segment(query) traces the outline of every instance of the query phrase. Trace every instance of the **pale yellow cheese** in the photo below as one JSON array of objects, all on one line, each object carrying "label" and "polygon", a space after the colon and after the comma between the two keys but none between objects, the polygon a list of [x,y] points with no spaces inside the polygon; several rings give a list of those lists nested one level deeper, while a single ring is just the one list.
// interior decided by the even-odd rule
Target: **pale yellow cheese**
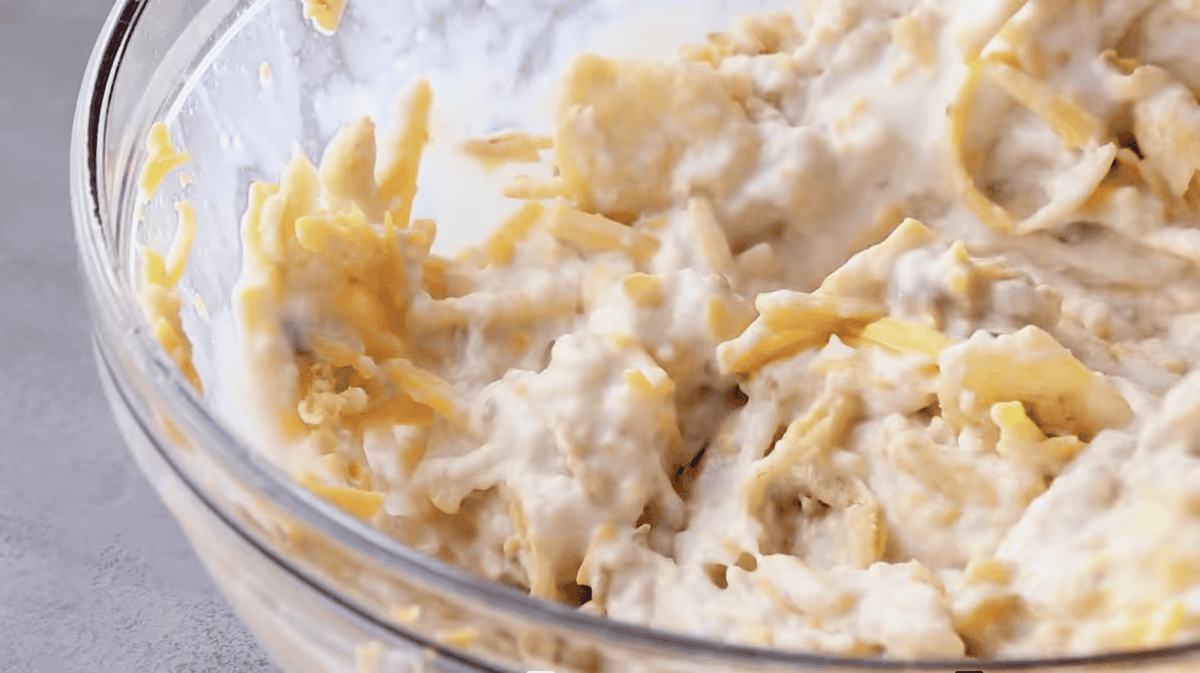
[{"label": "pale yellow cheese", "polygon": [[172,144],[169,128],[162,122],[155,122],[148,133],[146,140],[146,148],[149,156],[142,168],[138,182],[140,199],[143,203],[147,202],[153,197],[162,181],[171,170],[191,160],[190,154],[178,152]]},{"label": "pale yellow cheese", "polygon": [[154,336],[196,390],[202,392],[203,388],[192,359],[192,344],[183,327],[182,314],[183,302],[176,287],[183,275],[195,236],[195,214],[190,202],[180,201],[175,204],[179,219],[176,235],[169,251],[167,260],[148,247],[142,249],[142,272],[138,298]]},{"label": "pale yellow cheese", "polygon": [[302,0],[303,6],[303,15],[306,19],[310,19],[320,31],[331,35],[337,31],[347,4],[347,0]]},{"label": "pale yellow cheese", "polygon": [[900,352],[918,352],[926,355],[935,360],[941,351],[954,344],[953,340],[941,333],[926,327],[909,322],[886,317],[871,323],[864,327],[858,338],[859,342],[870,343]]},{"label": "pale yellow cheese", "polygon": [[1001,60],[985,59],[984,71],[1007,92],[1043,119],[1063,140],[1068,147],[1079,148],[1096,141],[1103,136],[1106,130],[1102,121],[1078,105],[1052,90],[1049,86]]},{"label": "pale yellow cheese", "polygon": [[1132,418],[1132,409],[1118,391],[1101,375],[1088,369],[1050,335],[1037,327],[1029,326],[1014,334],[992,337],[979,333],[968,341],[940,352],[938,362],[942,372],[938,393],[940,405],[948,420],[958,425],[979,425],[988,421],[991,405],[999,402],[1022,401],[1042,432],[1052,436],[1073,435],[1089,439],[1102,429],[1122,426]]},{"label": "pale yellow cheese", "polygon": [[541,151],[553,148],[553,140],[545,136],[536,136],[520,131],[508,131],[483,138],[467,140],[461,145],[464,153],[483,164],[487,168],[491,169],[508,162],[539,162]]},{"label": "pale yellow cheese", "polygon": [[311,475],[301,475],[298,480],[312,492],[362,520],[368,520],[380,509],[386,497],[384,494],[346,487],[325,485]]},{"label": "pale yellow cheese", "polygon": [[419,80],[408,94],[408,102],[401,115],[402,125],[394,141],[394,155],[390,162],[377,166],[375,174],[381,208],[389,214],[397,226],[406,227],[411,216],[412,202],[416,192],[417,171],[424,148],[428,140],[428,123],[432,100],[432,89],[426,80]]}]

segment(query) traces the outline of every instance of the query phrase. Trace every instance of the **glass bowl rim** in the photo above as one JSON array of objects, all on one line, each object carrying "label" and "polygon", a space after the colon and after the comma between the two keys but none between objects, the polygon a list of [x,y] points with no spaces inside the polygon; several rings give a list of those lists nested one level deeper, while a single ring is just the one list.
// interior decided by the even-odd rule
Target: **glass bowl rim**
[{"label": "glass bowl rim", "polygon": [[[822,670],[964,670],[984,666],[991,670],[1033,670],[1087,666],[1171,663],[1173,659],[1200,653],[1200,641],[1150,649],[1055,657],[996,659],[905,659],[859,658],[731,644],[586,614],[568,606],[535,598],[516,589],[468,574],[465,570],[415,551],[310,493],[240,439],[216,417],[147,330],[131,290],[111,268],[120,261],[106,255],[102,233],[116,214],[105,211],[102,140],[107,135],[107,111],[125,52],[152,0],[117,0],[96,41],[82,81],[75,112],[70,143],[70,185],[77,253],[92,316],[97,364],[119,379],[120,372],[107,350],[116,348],[142,371],[154,371],[167,385],[154,385],[158,400],[199,435],[204,452],[234,479],[322,535],[375,562],[474,603],[482,602],[504,614],[530,621],[552,623],[559,629],[621,647],[648,647],[660,656],[682,651],[723,665],[760,664]],[[249,544],[307,584],[381,630],[470,665],[495,670],[495,666],[385,621],[279,556],[220,508],[171,456],[169,449],[153,441],[155,449],[199,501]],[[100,327],[107,323],[134,328],[122,332],[123,341],[106,340]],[[146,420],[134,414],[147,436],[154,438]],[[272,0],[240,0],[232,5],[261,4]],[[117,387],[123,397],[130,393]]]}]

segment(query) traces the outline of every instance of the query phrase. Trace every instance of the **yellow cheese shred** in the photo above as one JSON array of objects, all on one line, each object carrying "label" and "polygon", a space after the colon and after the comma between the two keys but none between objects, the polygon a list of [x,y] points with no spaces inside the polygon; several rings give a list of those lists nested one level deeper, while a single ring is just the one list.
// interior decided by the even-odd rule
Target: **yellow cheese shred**
[{"label": "yellow cheese shred", "polygon": [[1001,88],[1047,123],[1069,148],[1081,148],[1101,138],[1105,132],[1105,123],[1089,112],[1055,91],[1052,87],[1008,63],[1001,56],[994,57],[990,56],[984,57],[985,71]]},{"label": "yellow cheese shred", "polygon": [[[1047,437],[1029,415],[1022,401],[998,402],[990,408],[990,414],[993,421],[1000,430],[1000,437],[996,446],[997,452],[1008,457],[1019,457],[1033,460],[1044,465],[1060,465],[1074,458],[1085,445],[1076,435],[1067,435]],[[1032,452],[1034,455],[1023,455]]]},{"label": "yellow cheese shred", "polygon": [[936,48],[923,24],[914,15],[908,15],[897,20],[893,28],[893,40],[910,53],[921,66],[931,68],[936,65]]},{"label": "yellow cheese shred", "polygon": [[727,273],[734,267],[734,261],[728,240],[723,229],[714,215],[711,204],[706,198],[692,198],[688,205],[688,211],[702,256],[709,268],[717,272]]},{"label": "yellow cheese shred", "polygon": [[363,116],[341,128],[330,141],[326,148],[318,169],[318,174],[322,198],[330,210],[337,213],[346,212],[356,207],[363,211],[368,219],[378,222],[383,215],[377,209],[378,194],[373,172],[376,162],[376,139],[374,122],[369,117]]},{"label": "yellow cheese shred", "polygon": [[201,381],[192,361],[192,345],[183,328],[181,314],[183,304],[176,287],[186,268],[186,263],[195,235],[195,214],[191,204],[181,200],[175,205],[180,221],[166,261],[155,251],[147,247],[142,249],[142,284],[138,298],[155,338],[197,391],[202,391]]},{"label": "yellow cheese shred", "polygon": [[553,140],[545,136],[536,136],[520,131],[507,131],[484,138],[467,140],[462,145],[462,149],[465,154],[483,164],[486,168],[491,169],[508,162],[535,162],[539,160],[541,151],[553,148]]},{"label": "yellow cheese shred", "polygon": [[851,317],[868,317],[842,315],[835,301],[812,295],[797,295],[794,302],[778,301],[767,301],[771,297],[760,295],[755,304],[766,326],[774,331],[781,331],[799,329],[832,333],[840,323]]},{"label": "yellow cheese shred", "polygon": [[503,195],[510,198],[529,199],[550,199],[569,196],[569,191],[566,184],[561,177],[542,180],[526,175],[519,175],[502,189]]},{"label": "yellow cheese shred", "polygon": [[707,325],[710,331],[720,343],[734,338],[741,333],[753,322],[753,318],[744,311],[735,313],[726,302],[715,296],[709,299],[707,309]]},{"label": "yellow cheese shred", "polygon": [[564,205],[558,205],[552,210],[549,225],[550,232],[562,241],[591,252],[602,252],[619,251],[624,252],[637,262],[644,263],[658,250],[659,242],[653,235],[635,229],[603,216],[584,212]]},{"label": "yellow cheese shred", "polygon": [[624,371],[624,376],[627,383],[637,393],[668,396],[674,393],[675,387],[674,383],[664,371],[657,368],[648,372],[638,369],[628,369]]},{"label": "yellow cheese shred", "polygon": [[425,260],[422,265],[422,287],[432,298],[438,300],[446,298],[450,293],[447,282],[448,262],[445,258],[431,257]]},{"label": "yellow cheese shred", "polygon": [[306,473],[299,477],[300,483],[315,494],[329,501],[335,505],[364,521],[368,520],[378,512],[386,498],[384,494],[350,487],[332,486],[320,483],[314,475]]},{"label": "yellow cheese shred", "polygon": [[790,357],[807,349],[820,347],[828,343],[831,331],[820,329],[789,329],[773,333],[760,340],[750,349],[740,355],[734,362],[730,372],[737,374],[750,374],[772,362]]},{"label": "yellow cheese shred", "polygon": [[722,344],[717,351],[723,372],[747,375],[772,362],[790,357],[807,349],[824,347],[834,335],[849,344],[855,344],[866,326],[880,318],[877,308],[867,303],[833,298],[829,296],[786,291],[759,294],[754,303],[760,316],[737,337]]},{"label": "yellow cheese shred", "polygon": [[407,227],[411,216],[412,203],[415,196],[418,167],[425,146],[428,141],[428,122],[432,104],[432,89],[428,82],[422,79],[416,83],[410,95],[403,126],[396,141],[396,152],[394,160],[380,171],[377,177],[379,200],[396,225],[402,228]]},{"label": "yellow cheese shred", "polygon": [[524,239],[529,231],[533,227],[546,211],[545,207],[536,201],[527,201],[521,208],[514,213],[498,228],[493,232],[484,245],[488,261],[493,264],[500,265],[506,265],[510,263],[513,257],[516,243]]},{"label": "yellow cheese shred", "polygon": [[251,184],[249,191],[249,201],[242,225],[243,255],[252,258],[258,266],[269,266],[272,262],[265,251],[262,228],[262,219],[264,207],[268,199],[278,193],[280,187],[276,184],[256,181]]},{"label": "yellow cheese shred", "polygon": [[899,353],[910,352],[922,353],[935,360],[942,350],[953,345],[955,341],[947,336],[931,328],[907,321],[889,317],[885,317],[871,323],[864,328],[859,336],[859,341],[879,346]]},{"label": "yellow cheese shred", "polygon": [[427,406],[440,415],[452,420],[460,419],[461,415],[453,401],[459,396],[450,383],[430,372],[421,369],[407,360],[396,358],[383,364],[384,369],[413,400]]},{"label": "yellow cheese shred", "polygon": [[433,424],[434,412],[430,406],[418,402],[408,395],[403,394],[391,399],[372,402],[370,408],[359,414],[350,415],[342,419],[347,423],[361,427],[373,427],[387,425],[414,425],[427,426]]},{"label": "yellow cheese shred", "polygon": [[965,570],[965,576],[968,582],[976,583],[981,582],[1003,585],[1011,581],[1013,574],[1013,566],[1009,563],[995,558],[983,558],[970,561]]},{"label": "yellow cheese shred", "polygon": [[179,216],[177,234],[169,250],[165,265],[165,270],[167,274],[167,284],[172,287],[179,282],[185,270],[187,259],[194,241],[196,230],[194,208],[190,202],[181,200],[174,205]]},{"label": "yellow cheese shred", "polygon": [[626,277],[623,282],[623,288],[625,292],[637,305],[645,307],[652,307],[660,305],[663,300],[663,291],[660,277],[654,275],[637,272]]},{"label": "yellow cheese shred", "polygon": [[972,98],[978,87],[982,68],[981,63],[977,61],[969,65],[960,90],[948,108],[948,145],[952,153],[949,163],[952,179],[959,196],[970,211],[981,221],[998,233],[1009,234],[1015,229],[1014,218],[1003,208],[992,201],[979,190],[967,168],[967,158],[964,144],[967,125],[972,113]]},{"label": "yellow cheese shred", "polygon": [[189,161],[192,157],[187,153],[180,153],[173,147],[169,130],[162,121],[153,124],[147,136],[146,145],[149,155],[140,174],[139,183],[140,201],[146,203],[153,197],[165,176],[173,169]]},{"label": "yellow cheese shred", "polygon": [[1001,30],[1004,26],[1030,0],[991,0],[980,4],[976,12],[977,20],[960,30],[956,40],[964,55],[964,60],[969,63],[977,59],[984,48]]},{"label": "yellow cheese shred", "polygon": [[[1034,326],[1028,326],[1013,334],[989,337],[978,331],[970,340],[939,353],[940,375],[938,397],[944,415],[953,425],[978,424],[985,418],[1003,428],[1009,416],[990,417],[993,403],[1022,402],[1021,412],[1036,420],[1037,430],[1049,436],[1075,436],[1086,440],[1102,429],[1119,427],[1133,418],[1133,410],[1116,388],[1103,376],[1088,369],[1051,335]],[[1018,412],[1016,407],[1001,407],[1001,414]],[[1069,446],[1054,448],[1068,450]]]},{"label": "yellow cheese shred", "polygon": [[335,33],[340,24],[348,0],[303,0],[303,16],[311,21],[321,32],[331,35]]},{"label": "yellow cheese shred", "polygon": [[1020,615],[1024,608],[1020,595],[1008,592],[1002,592],[982,598],[968,610],[954,616],[954,626],[959,633],[978,641],[984,641],[990,630],[1007,625]]}]

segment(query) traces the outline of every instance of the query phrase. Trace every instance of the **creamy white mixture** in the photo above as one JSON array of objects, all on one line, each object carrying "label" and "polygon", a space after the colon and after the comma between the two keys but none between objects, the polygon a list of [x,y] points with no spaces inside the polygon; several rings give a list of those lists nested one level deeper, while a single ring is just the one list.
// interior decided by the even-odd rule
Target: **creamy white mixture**
[{"label": "creamy white mixture", "polygon": [[830,653],[922,657],[1044,655],[1154,646],[1200,638],[1200,374],[1189,373],[1200,358],[1200,125],[1200,7],[1185,0],[808,1],[795,15],[754,16],[674,57],[645,62],[581,55],[564,76],[553,140],[515,133],[466,146],[485,161],[550,161],[557,177],[511,184],[513,210],[487,242],[452,259],[429,253],[436,225],[410,215],[432,92],[418,85],[396,138],[381,143],[367,118],[342,130],[317,166],[297,155],[277,185],[255,184],[244,224],[244,264],[236,294],[250,438],[311,488],[412,546],[501,582],[608,617],[721,640]]}]

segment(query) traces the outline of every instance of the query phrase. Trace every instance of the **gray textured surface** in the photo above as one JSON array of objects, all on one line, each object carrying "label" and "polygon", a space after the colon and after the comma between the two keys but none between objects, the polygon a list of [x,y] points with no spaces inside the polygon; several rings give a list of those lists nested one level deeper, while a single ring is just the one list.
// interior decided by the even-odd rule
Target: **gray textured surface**
[{"label": "gray textured surface", "polygon": [[88,322],[75,262],[68,191],[68,142],[75,99],[89,53],[111,4],[103,0],[0,0],[0,203],[4,204],[0,235],[0,467],[0,671],[5,673],[266,672],[275,670],[211,584],[182,535],[128,455],[103,400],[88,346]]}]

